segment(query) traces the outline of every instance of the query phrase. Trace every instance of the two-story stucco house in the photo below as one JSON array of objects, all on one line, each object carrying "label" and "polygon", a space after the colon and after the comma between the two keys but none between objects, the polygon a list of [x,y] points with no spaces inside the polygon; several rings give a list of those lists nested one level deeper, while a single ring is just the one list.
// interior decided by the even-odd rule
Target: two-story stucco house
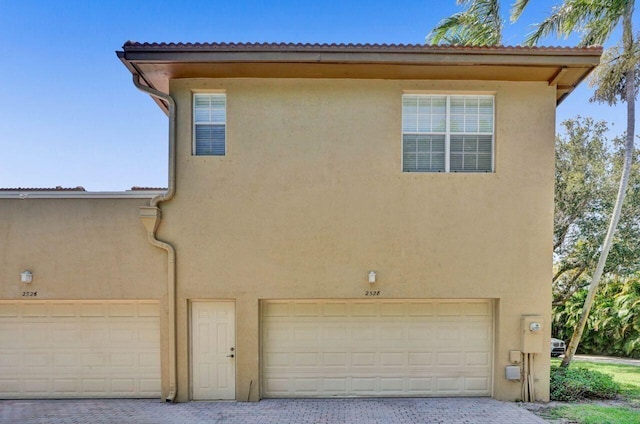
[{"label": "two-story stucco house", "polygon": [[159,397],[171,401],[226,399],[244,401],[272,397],[410,396],[488,396],[504,400],[520,400],[523,381],[536,399],[548,400],[551,293],[555,108],[598,64],[601,48],[454,47],[411,45],[196,44],[154,44],[127,42],[117,55],[131,73],[135,84],[155,101],[169,119],[169,180],[167,191],[108,193],[15,190],[0,192],[0,398],[79,397]]}]

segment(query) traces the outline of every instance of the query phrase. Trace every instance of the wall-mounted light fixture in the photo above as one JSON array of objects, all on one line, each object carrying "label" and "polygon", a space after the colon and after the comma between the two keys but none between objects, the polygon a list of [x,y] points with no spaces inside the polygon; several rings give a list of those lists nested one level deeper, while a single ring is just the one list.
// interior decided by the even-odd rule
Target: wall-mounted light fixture
[{"label": "wall-mounted light fixture", "polygon": [[27,270],[26,270],[20,274],[21,276],[21,282],[24,283],[31,283],[33,280],[33,275],[31,271]]},{"label": "wall-mounted light fixture", "polygon": [[374,271],[370,271],[368,274],[368,281],[370,284],[374,284],[376,281],[376,272]]}]

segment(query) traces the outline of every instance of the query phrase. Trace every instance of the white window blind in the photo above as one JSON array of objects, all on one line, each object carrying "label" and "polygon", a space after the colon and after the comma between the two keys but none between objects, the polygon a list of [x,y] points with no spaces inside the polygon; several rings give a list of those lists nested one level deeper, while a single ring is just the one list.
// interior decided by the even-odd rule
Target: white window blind
[{"label": "white window blind", "polygon": [[403,100],[402,128],[403,134],[403,172],[493,172],[494,122],[494,96],[489,96],[404,95]]},{"label": "white window blind", "polygon": [[226,149],[226,94],[194,94],[194,106],[193,110],[194,122],[194,155],[216,155],[220,156],[225,155]]}]

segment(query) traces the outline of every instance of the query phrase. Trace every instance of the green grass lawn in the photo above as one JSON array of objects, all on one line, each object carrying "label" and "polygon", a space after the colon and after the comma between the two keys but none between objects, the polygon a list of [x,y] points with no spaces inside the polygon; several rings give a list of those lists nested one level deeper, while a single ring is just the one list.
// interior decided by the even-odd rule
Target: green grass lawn
[{"label": "green grass lawn", "polygon": [[552,418],[564,418],[582,424],[640,424],[640,411],[633,408],[617,407],[607,406],[589,405],[582,404],[580,405],[574,405],[558,407],[551,411]]},{"label": "green grass lawn", "polygon": [[[594,403],[569,403],[564,406],[554,408],[551,412],[551,416],[555,418],[565,418],[581,424],[640,424],[640,366],[623,365],[573,360],[571,367],[588,369],[612,375],[614,380],[621,386],[620,394],[624,402],[624,406],[612,406],[598,405]],[[552,359],[552,364],[559,365],[560,360]]]}]

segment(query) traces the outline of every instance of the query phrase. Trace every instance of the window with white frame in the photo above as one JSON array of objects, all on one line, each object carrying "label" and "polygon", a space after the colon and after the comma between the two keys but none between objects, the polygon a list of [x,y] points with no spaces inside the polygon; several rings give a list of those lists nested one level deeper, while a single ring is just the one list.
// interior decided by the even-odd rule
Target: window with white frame
[{"label": "window with white frame", "polygon": [[403,172],[493,172],[494,132],[494,97],[489,95],[412,95],[403,95],[402,121],[403,143]]},{"label": "window with white frame", "polygon": [[210,155],[223,156],[226,152],[226,95],[221,93],[209,94],[202,94],[198,93],[193,95],[193,121],[194,125],[193,132],[193,153],[196,155]]}]

